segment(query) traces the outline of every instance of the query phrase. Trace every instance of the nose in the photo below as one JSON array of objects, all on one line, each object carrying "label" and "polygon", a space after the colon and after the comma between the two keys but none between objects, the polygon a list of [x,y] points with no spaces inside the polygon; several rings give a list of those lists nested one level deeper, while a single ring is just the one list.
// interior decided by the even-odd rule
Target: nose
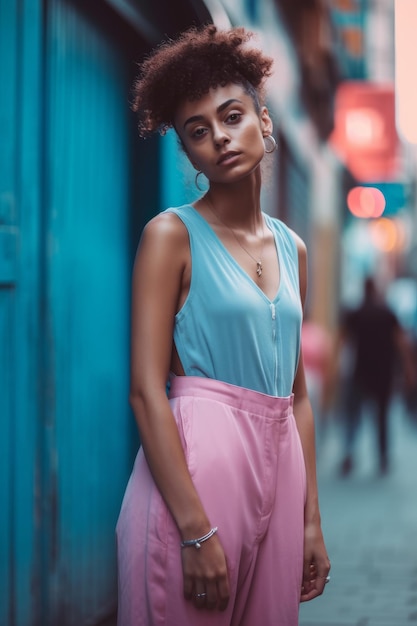
[{"label": "nose", "polygon": [[213,128],[213,140],[216,147],[221,147],[226,144],[230,141],[230,139],[223,125],[219,124],[216,124]]}]

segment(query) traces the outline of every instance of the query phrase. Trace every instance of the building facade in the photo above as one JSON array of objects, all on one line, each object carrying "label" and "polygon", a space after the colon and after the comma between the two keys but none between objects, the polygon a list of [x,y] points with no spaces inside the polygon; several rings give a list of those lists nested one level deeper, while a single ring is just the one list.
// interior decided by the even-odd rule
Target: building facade
[{"label": "building facade", "polygon": [[[334,83],[327,53],[318,36],[301,51],[302,33],[296,31],[290,2],[272,2],[203,0],[87,0],[0,0],[0,42],[3,95],[0,101],[0,443],[0,625],[11,626],[76,626],[101,623],[116,613],[116,557],[114,531],[120,504],[139,441],[128,403],[129,361],[130,270],[144,222],[169,204],[180,204],[194,196],[193,177],[172,136],[139,141],[128,99],[138,60],[165,36],[172,36],[190,25],[213,21],[220,26],[245,25],[258,31],[265,49],[275,56],[278,69],[270,102],[280,148],[274,173],[264,201],[269,213],[282,217],[310,243],[317,237],[331,242],[337,228],[337,184],[323,189],[337,169],[324,144],[330,129]],[[335,275],[322,253],[311,256],[312,282],[326,270],[331,285]],[[326,318],[323,302],[332,297],[326,292],[311,303],[317,315]],[[317,51],[312,67],[307,63],[312,49]],[[176,175],[172,163],[180,163],[181,175]]]}]

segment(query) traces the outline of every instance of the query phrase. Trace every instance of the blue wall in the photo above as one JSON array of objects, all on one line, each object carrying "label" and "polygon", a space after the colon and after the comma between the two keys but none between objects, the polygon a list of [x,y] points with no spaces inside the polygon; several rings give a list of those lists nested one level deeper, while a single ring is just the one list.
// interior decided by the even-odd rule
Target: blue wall
[{"label": "blue wall", "polygon": [[[129,294],[132,250],[148,209],[131,203],[146,176],[147,187],[157,188],[158,169],[133,172],[133,153],[140,161],[140,149],[132,145],[132,122],[128,103],[133,67],[127,34],[116,18],[107,30],[101,14],[96,21],[69,1],[55,0],[0,2],[1,83],[8,86],[0,100],[0,372],[0,625],[56,625],[93,623],[116,608],[116,559],[114,531],[121,500],[139,441],[128,404],[129,364]],[[148,188],[144,198],[158,197]]]},{"label": "blue wall", "polygon": [[51,1],[47,17],[46,126],[45,157],[46,161],[43,221],[44,243],[42,265],[45,308],[43,312],[44,388],[49,390],[45,398],[43,422],[44,495],[50,497],[44,532],[44,559],[48,572],[46,583],[48,598],[47,614],[52,623],[83,623],[114,603],[115,557],[113,534],[120,502],[120,488],[127,478],[129,442],[128,381],[128,343],[130,251],[129,246],[129,126],[127,122],[126,97],[129,82],[128,63],[117,45],[70,4]]}]

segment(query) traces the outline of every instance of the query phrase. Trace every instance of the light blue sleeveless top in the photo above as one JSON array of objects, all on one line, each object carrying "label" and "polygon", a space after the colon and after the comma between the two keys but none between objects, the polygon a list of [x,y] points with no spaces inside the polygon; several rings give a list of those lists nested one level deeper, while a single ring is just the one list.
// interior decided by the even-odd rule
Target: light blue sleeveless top
[{"label": "light blue sleeveless top", "polygon": [[288,397],[291,393],[299,358],[302,312],[299,290],[298,255],[295,242],[289,230],[281,221],[264,214],[266,225],[274,234],[280,269],[280,284],[275,298],[271,301],[231,255],[206,220],[190,204],[175,208],[169,208],[165,212],[173,212],[182,220],[189,234],[192,268],[190,290],[185,302],[175,319],[174,340],[185,375],[211,378],[275,396]]}]

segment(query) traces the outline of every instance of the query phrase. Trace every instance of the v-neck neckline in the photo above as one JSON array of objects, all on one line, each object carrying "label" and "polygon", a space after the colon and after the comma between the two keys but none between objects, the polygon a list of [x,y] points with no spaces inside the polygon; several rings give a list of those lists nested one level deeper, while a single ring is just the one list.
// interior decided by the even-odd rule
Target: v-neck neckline
[{"label": "v-neck neckline", "polygon": [[245,278],[267,302],[269,304],[273,304],[279,299],[281,290],[282,280],[282,261],[280,248],[276,233],[272,227],[269,216],[263,212],[262,213],[266,226],[273,236],[275,244],[275,249],[277,258],[279,274],[279,284],[275,296],[271,300],[267,295],[248,273],[238,262],[225,245],[209,223],[194,206],[190,204],[189,206],[198,217],[205,225],[208,230],[234,265]]}]

